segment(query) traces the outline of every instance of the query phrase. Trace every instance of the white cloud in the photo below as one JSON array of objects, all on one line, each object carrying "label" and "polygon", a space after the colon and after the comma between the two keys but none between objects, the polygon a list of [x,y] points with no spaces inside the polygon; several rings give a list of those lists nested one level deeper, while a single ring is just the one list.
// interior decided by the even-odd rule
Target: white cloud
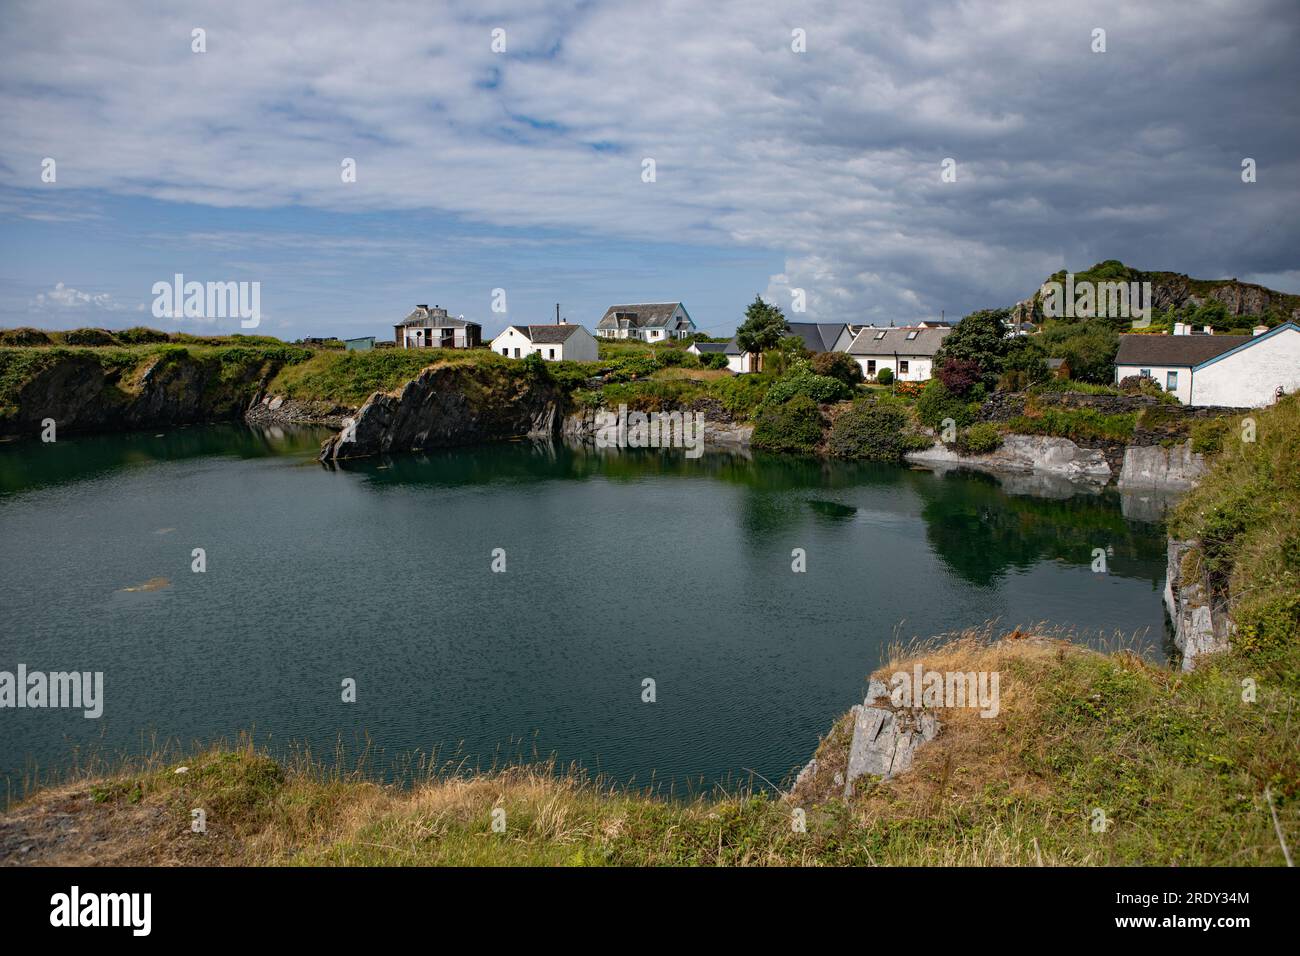
[{"label": "white cloud", "polygon": [[110,293],[88,293],[67,286],[60,280],[50,291],[37,294],[31,304],[32,310],[39,312],[78,310],[83,309],[116,312],[135,310],[143,312],[143,304],[137,304],[135,307],[116,301]]},{"label": "white cloud", "polygon": [[[201,8],[147,8],[84,0],[51,15],[45,3],[10,3],[0,14],[0,165],[18,187],[109,191],[223,208],[301,205],[343,212],[438,209],[493,228],[546,227],[571,234],[754,246],[783,253],[784,277],[773,276],[767,292],[788,305],[788,287],[807,288],[810,318],[910,318],[955,304],[1004,305],[1032,289],[1051,270],[1116,255],[1186,272],[1219,256],[1226,238],[1261,271],[1280,272],[1300,195],[1294,126],[1275,122],[1295,72],[1295,24],[1270,3],[1255,4],[1253,17],[1210,0],[1144,5],[1104,2],[1082,12],[1072,0],[1055,0],[1020,11],[1002,4],[744,2],[431,4],[411,0],[366,4],[231,0]],[[1260,182],[1243,194],[1233,171],[1246,153],[1262,155]],[[39,184],[40,159],[58,159],[58,186]],[[958,160],[958,183],[940,183],[938,162],[949,155]],[[1108,53],[1089,53],[1091,28],[1108,28]],[[344,157],[357,159],[358,182],[344,185],[338,174]],[[208,53],[190,52],[192,27],[207,29]],[[490,51],[490,30],[507,29],[508,53]],[[807,30],[807,54],[790,51],[790,30]],[[641,183],[641,159],[656,159],[658,182]],[[1190,55],[1213,35],[1215,56]],[[1200,224],[1233,222],[1226,237]]]}]

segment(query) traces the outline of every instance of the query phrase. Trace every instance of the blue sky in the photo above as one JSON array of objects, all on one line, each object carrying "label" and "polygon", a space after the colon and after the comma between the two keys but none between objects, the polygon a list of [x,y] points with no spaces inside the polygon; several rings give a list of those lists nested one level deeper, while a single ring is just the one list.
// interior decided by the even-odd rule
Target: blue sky
[{"label": "blue sky", "polygon": [[[549,322],[557,300],[566,318],[591,326],[613,302],[683,300],[701,328],[727,334],[756,292],[790,310],[792,288],[806,289],[809,320],[900,322],[1014,303],[1057,268],[1082,269],[1103,258],[1208,277],[1232,276],[1300,293],[1300,132],[1294,107],[1300,15],[1294,2],[1006,3],[441,3],[123,4],[59,0],[0,7],[0,325],[124,327],[140,323],[199,332],[238,332],[238,320],[155,320],[150,312],[155,281],[260,281],[264,332],[284,336],[385,334],[416,302],[438,303],[495,331],[508,322]],[[490,311],[492,289],[506,289],[508,314]],[[1241,183],[1242,158],[1256,159],[1258,182]],[[956,159],[957,182],[941,182],[941,161]],[[357,160],[357,182],[341,181],[342,159]],[[44,158],[56,160],[57,182],[40,181]],[[193,29],[206,30],[206,53],[192,52]],[[1092,52],[1094,29],[1106,29],[1106,52]],[[656,181],[642,181],[644,159],[655,159]],[[492,50],[492,30],[505,30],[506,50]],[[792,50],[793,30],[806,35],[806,52]]]}]

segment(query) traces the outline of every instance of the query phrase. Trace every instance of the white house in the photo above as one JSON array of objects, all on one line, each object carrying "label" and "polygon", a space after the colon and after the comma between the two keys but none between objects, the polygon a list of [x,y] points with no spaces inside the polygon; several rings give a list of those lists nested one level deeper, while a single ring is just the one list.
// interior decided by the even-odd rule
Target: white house
[{"label": "white house", "polygon": [[420,304],[401,322],[395,325],[395,344],[404,348],[477,348],[481,343],[481,326],[477,323],[449,316],[446,309],[435,305],[432,309],[426,304]]},{"label": "white house", "polygon": [[577,361],[597,361],[598,349],[596,339],[581,325],[565,323],[546,325],[510,326],[491,341],[491,351],[513,358],[524,358],[535,352],[548,361],[572,360]]},{"label": "white house", "polygon": [[846,350],[859,364],[867,380],[875,379],[881,370],[889,368],[896,380],[915,382],[925,381],[932,377],[934,357],[943,341],[952,332],[951,328],[914,328],[902,327],[880,328],[867,327],[860,330]]},{"label": "white house", "polygon": [[650,342],[686,338],[698,331],[681,302],[616,305],[610,307],[596,325],[596,335],[607,339],[632,339]]},{"label": "white house", "polygon": [[709,354],[725,354],[728,343],[697,342],[691,344],[686,351],[697,356],[703,356]]},{"label": "white house", "polygon": [[1116,361],[1115,382],[1137,375],[1150,377],[1186,405],[1244,407],[1260,407],[1272,404],[1279,388],[1289,394],[1300,388],[1300,324],[1287,322],[1251,336],[1202,334],[1152,335],[1133,334],[1121,335]]},{"label": "white house", "polygon": [[[813,354],[835,351],[845,351],[854,337],[846,323],[787,323],[787,331],[783,337],[799,339],[807,351]],[[726,345],[724,351],[727,356],[729,369],[736,374],[741,374],[758,371],[760,366],[759,357],[742,351],[735,336]]]}]

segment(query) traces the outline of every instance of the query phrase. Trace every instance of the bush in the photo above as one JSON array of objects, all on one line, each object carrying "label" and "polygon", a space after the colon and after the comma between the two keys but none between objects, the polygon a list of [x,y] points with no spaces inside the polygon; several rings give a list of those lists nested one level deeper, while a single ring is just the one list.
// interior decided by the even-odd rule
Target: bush
[{"label": "bush", "polygon": [[709,369],[721,369],[727,367],[728,361],[726,354],[713,352],[715,353],[706,353],[700,356],[700,363],[702,367]]},{"label": "bush", "polygon": [[765,405],[759,414],[751,440],[753,447],[775,451],[796,452],[810,452],[815,450],[822,440],[824,420],[817,403],[807,395],[796,395],[787,402],[779,405]]},{"label": "bush", "polygon": [[877,373],[876,380],[878,384],[888,386],[894,381],[894,374],[892,369],[888,367],[883,367]]},{"label": "bush", "polygon": [[963,397],[981,380],[981,368],[979,363],[971,359],[949,358],[940,365],[936,374],[948,392],[956,396]]},{"label": "bush", "polygon": [[52,341],[46,333],[40,330],[28,327],[19,327],[19,328],[0,330],[0,345],[7,346],[42,346],[51,345]]},{"label": "bush", "polygon": [[145,344],[164,343],[170,340],[167,333],[147,327],[138,326],[116,333],[118,339],[125,344]]},{"label": "bush", "polygon": [[119,344],[112,334],[106,330],[91,328],[81,328],[65,333],[64,340],[66,344],[84,346],[109,346]]},{"label": "bush", "polygon": [[766,397],[771,381],[765,374],[750,374],[721,378],[709,384],[708,393],[718,399],[731,415],[744,420],[750,420]]},{"label": "bush", "polygon": [[1016,433],[1044,435],[1067,438],[1072,440],[1093,439],[1116,441],[1127,441],[1132,438],[1138,418],[1138,413],[1103,414],[1093,409],[1052,408],[1043,409],[1037,414],[1028,414],[1017,417],[1007,423],[1010,430]]},{"label": "bush", "polygon": [[842,352],[825,352],[814,355],[811,361],[811,368],[815,374],[836,379],[849,386],[853,386],[863,381],[864,377],[859,363],[846,353]]},{"label": "bush", "polygon": [[832,454],[841,458],[888,462],[899,462],[904,452],[914,446],[906,432],[908,417],[903,408],[890,404],[881,404],[871,401],[860,401],[838,417],[830,433],[829,448]]},{"label": "bush", "polygon": [[998,426],[991,422],[982,422],[971,425],[960,434],[958,444],[959,450],[966,454],[978,455],[991,453],[999,447],[1002,441],[1002,437]]},{"label": "bush", "polygon": [[974,421],[974,412],[968,403],[948,391],[943,382],[936,378],[930,380],[916,402],[917,416],[923,424],[937,431],[941,429],[944,419],[951,418],[958,427],[968,425]]},{"label": "bush", "polygon": [[1225,417],[1196,420],[1190,427],[1190,437],[1192,451],[1204,455],[1216,454],[1222,450],[1223,439],[1231,429],[1231,420]]},{"label": "bush", "polygon": [[815,374],[807,362],[798,362],[789,373],[779,378],[769,391],[765,402],[772,404],[782,404],[796,395],[803,395],[819,403],[827,403],[843,400],[851,396],[851,388],[839,379]]},{"label": "bush", "polygon": [[625,382],[635,379],[647,377],[660,368],[660,364],[652,354],[647,353],[639,355],[630,355],[616,360],[611,371],[606,375],[606,380],[610,382]]},{"label": "bush", "polygon": [[996,388],[997,392],[1021,392],[1028,386],[1028,375],[1022,370],[1014,369],[1004,372],[999,379]]}]

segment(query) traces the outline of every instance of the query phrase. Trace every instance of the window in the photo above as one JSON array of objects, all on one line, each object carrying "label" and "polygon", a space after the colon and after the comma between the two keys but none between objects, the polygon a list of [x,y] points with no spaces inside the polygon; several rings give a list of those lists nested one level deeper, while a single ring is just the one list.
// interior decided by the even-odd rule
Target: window
[{"label": "window", "polygon": [[516,358],[520,358],[520,348],[515,348],[514,351],[514,357]]},{"label": "window", "polygon": [[876,360],[867,360],[867,375],[874,375],[876,372]]},{"label": "window", "polygon": [[886,331],[883,330],[876,333],[874,337],[877,341],[881,340],[886,336]]},{"label": "window", "polygon": [[899,360],[898,365],[899,374],[901,375],[908,374],[909,370],[909,360]]},{"label": "window", "polygon": [[907,332],[906,339],[910,341],[916,338],[918,334],[918,331],[915,330]]},{"label": "window", "polygon": [[548,358],[553,359],[555,358],[555,349],[551,347],[548,351]]},{"label": "window", "polygon": [[509,349],[505,347],[503,347],[501,351],[501,355],[508,357],[509,355]]},{"label": "window", "polygon": [[1140,377],[1151,378],[1151,369],[1147,368],[1138,370]]},{"label": "window", "polygon": [[1171,392],[1175,391],[1177,387],[1177,381],[1178,375],[1177,371],[1168,371],[1166,375],[1166,391]]}]

